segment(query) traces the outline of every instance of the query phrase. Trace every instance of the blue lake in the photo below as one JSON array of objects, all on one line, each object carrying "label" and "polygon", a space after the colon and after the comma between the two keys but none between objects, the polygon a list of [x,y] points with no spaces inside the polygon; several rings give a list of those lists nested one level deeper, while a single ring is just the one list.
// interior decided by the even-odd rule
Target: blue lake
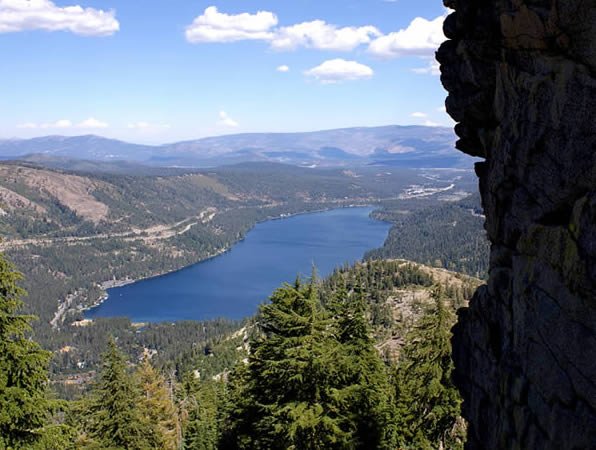
[{"label": "blue lake", "polygon": [[234,245],[230,251],[211,259],[172,273],[108,290],[109,298],[101,305],[86,312],[86,318],[127,316],[134,322],[150,322],[185,320],[201,320],[222,317],[237,319],[252,315],[257,311],[257,307],[283,282],[293,282],[299,272],[308,278],[314,263],[320,276],[328,275],[339,265],[361,259],[366,251],[382,245],[390,227],[389,223],[377,221],[370,218],[371,207],[337,209],[323,212],[306,214],[261,223],[249,232],[244,240]]}]

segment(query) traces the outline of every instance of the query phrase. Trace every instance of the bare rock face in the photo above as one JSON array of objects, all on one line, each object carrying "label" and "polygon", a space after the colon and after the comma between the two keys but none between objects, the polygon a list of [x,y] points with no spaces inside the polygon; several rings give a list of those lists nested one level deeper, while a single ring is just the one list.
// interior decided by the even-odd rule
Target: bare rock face
[{"label": "bare rock face", "polygon": [[486,226],[491,244],[490,278],[487,285],[480,288],[468,308],[461,311],[454,333],[455,380],[464,398],[464,417],[470,422],[468,448],[579,449],[596,448],[596,0],[444,0],[445,5],[456,10],[445,20],[445,34],[449,39],[438,51],[443,83],[448,92],[447,110],[458,123],[456,131],[460,138],[458,148],[466,153],[486,159],[476,167],[487,220]]}]

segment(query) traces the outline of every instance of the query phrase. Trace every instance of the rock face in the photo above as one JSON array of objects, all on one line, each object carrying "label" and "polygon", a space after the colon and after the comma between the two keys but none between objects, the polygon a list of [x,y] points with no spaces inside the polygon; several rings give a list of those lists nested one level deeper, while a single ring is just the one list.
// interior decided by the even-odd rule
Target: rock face
[{"label": "rock face", "polygon": [[442,66],[442,82],[448,91],[447,110],[458,123],[456,131],[460,138],[458,148],[466,153],[486,159],[476,167],[487,220],[486,226],[491,244],[490,277],[487,285],[480,288],[468,308],[461,311],[454,333],[455,380],[464,398],[464,417],[470,422],[468,448],[579,449],[596,448],[596,0],[444,0],[445,5],[455,10],[444,23],[447,40],[436,55]]}]

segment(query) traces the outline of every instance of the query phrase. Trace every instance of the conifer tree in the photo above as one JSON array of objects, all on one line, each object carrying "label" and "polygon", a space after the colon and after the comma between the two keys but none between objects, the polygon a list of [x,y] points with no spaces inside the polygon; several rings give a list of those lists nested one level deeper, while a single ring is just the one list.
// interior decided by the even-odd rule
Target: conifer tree
[{"label": "conifer tree", "polygon": [[152,447],[163,449],[176,449],[178,446],[178,414],[165,379],[162,375],[155,371],[150,362],[149,358],[145,357],[137,370],[137,377],[140,384],[142,398],[141,405],[141,412],[147,422],[152,425],[155,433],[147,437],[151,439]]},{"label": "conifer tree", "polygon": [[362,284],[362,279],[359,275],[353,294],[349,299],[343,280],[336,289],[332,308],[337,314],[336,324],[339,343],[342,345],[339,361],[341,382],[334,396],[345,411],[342,414],[348,417],[353,430],[352,443],[355,448],[391,448],[394,442],[393,429],[390,424],[391,407],[386,369],[374,346],[369,323],[366,312],[365,289]]},{"label": "conifer tree", "polygon": [[451,328],[455,320],[454,316],[446,306],[441,285],[437,284],[433,289],[433,305],[419,320],[412,331],[407,337],[407,341],[403,351],[403,358],[399,365],[397,377],[398,383],[398,405],[400,440],[402,445],[413,444],[418,448],[435,448],[440,447],[455,448],[461,446],[461,440],[457,433],[457,423],[460,412],[461,399],[458,392],[451,382],[451,373],[453,369],[453,363],[451,359]]},{"label": "conifer tree", "polygon": [[251,448],[253,431],[253,423],[259,410],[259,408],[254,401],[254,397],[249,388],[250,374],[248,365],[244,364],[237,364],[230,374],[227,387],[228,391],[227,400],[224,412],[225,416],[225,420],[219,444],[220,448],[225,449],[242,449]]},{"label": "conifer tree", "polygon": [[143,415],[139,406],[143,403],[139,388],[132,375],[128,371],[125,357],[117,348],[114,339],[110,338],[108,351],[103,355],[103,366],[99,381],[94,387],[88,410],[84,418],[86,422],[85,427],[92,439],[103,448],[150,449],[156,441],[157,432],[155,424],[150,424]]},{"label": "conifer tree", "polygon": [[245,394],[247,409],[236,414],[242,427],[234,426],[242,431],[252,428],[252,433],[236,436],[235,445],[240,448],[303,449],[349,448],[350,431],[343,428],[344,420],[339,415],[333,392],[334,384],[339,377],[336,366],[338,346],[318,301],[315,276],[306,285],[298,278],[293,285],[286,284],[272,295],[270,303],[261,307],[259,321],[266,338],[252,342],[249,362],[243,382],[247,385]]},{"label": "conifer tree", "polygon": [[195,450],[216,450],[220,443],[223,430],[223,418],[226,401],[226,390],[224,382],[211,380],[202,381],[193,377],[186,379],[184,388],[186,395],[183,404],[187,417],[184,432],[184,449]]},{"label": "conifer tree", "polygon": [[26,337],[26,333],[31,331],[30,323],[36,316],[20,315],[16,312],[23,306],[21,299],[26,293],[18,284],[22,279],[22,275],[16,271],[13,265],[0,252],[0,448],[8,447],[18,448],[35,446],[44,436],[53,405],[46,395],[46,388],[48,381],[47,366],[52,354],[42,350],[36,342]]}]

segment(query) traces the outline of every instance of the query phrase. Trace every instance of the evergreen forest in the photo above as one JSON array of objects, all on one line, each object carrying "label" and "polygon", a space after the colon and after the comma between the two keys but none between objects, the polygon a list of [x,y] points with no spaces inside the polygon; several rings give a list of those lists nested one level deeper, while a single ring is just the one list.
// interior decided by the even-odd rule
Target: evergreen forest
[{"label": "evergreen forest", "polygon": [[[0,259],[0,399],[3,406],[0,415],[0,448],[63,449],[152,449],[278,449],[463,448],[466,427],[460,416],[460,399],[449,378],[452,370],[450,339],[456,309],[464,305],[479,282],[471,278],[401,260],[373,260],[339,268],[330,276],[320,280],[314,269],[310,278],[282,284],[253,318],[238,323],[228,322],[171,324],[134,332],[144,340],[137,340],[106,330],[100,322],[92,324],[105,335],[96,371],[76,389],[67,391],[48,370],[53,356],[32,339],[30,324],[36,318],[22,314],[24,291],[20,286],[23,277],[3,255]],[[169,345],[166,342],[187,340],[184,335],[197,342],[189,347]]]}]

